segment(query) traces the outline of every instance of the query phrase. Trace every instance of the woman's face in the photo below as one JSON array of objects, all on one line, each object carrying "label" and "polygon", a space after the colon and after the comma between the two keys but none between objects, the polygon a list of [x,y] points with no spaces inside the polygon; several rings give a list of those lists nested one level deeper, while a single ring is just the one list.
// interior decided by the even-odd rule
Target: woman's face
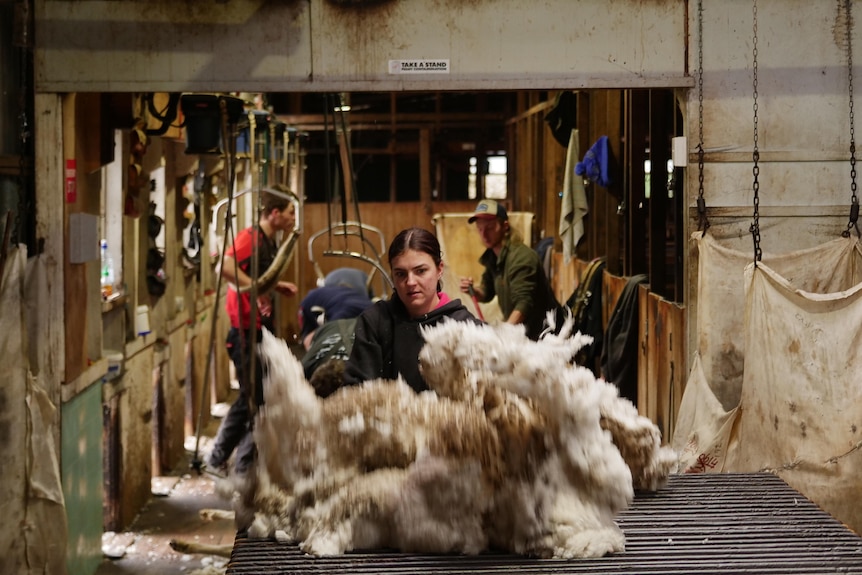
[{"label": "woman's face", "polygon": [[408,249],[393,259],[391,264],[396,293],[407,309],[411,317],[420,317],[432,311],[438,304],[437,284],[442,274],[443,264],[435,265],[433,258],[427,253]]}]

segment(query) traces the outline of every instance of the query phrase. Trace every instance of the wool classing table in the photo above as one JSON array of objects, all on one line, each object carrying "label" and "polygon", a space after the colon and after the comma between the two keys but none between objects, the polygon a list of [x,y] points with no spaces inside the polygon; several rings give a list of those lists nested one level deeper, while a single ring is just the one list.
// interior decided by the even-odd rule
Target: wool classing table
[{"label": "wool classing table", "polygon": [[667,486],[654,493],[637,493],[632,505],[616,518],[626,537],[625,552],[599,558],[567,560],[539,559],[506,554],[489,553],[476,556],[411,554],[391,552],[355,552],[333,557],[314,557],[306,555],[295,545],[266,540],[253,540],[240,535],[236,539],[226,575],[348,574],[365,573],[400,575],[416,574],[477,575],[516,573],[521,574],[674,574],[679,573],[740,574],[862,574],[862,538],[825,512],[777,476],[765,473],[671,475]]}]

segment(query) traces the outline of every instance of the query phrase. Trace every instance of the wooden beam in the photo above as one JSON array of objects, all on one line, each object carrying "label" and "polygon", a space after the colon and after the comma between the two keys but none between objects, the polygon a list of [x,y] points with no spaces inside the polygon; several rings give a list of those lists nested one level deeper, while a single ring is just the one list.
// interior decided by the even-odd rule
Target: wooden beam
[{"label": "wooden beam", "polygon": [[528,117],[536,115],[553,106],[553,101],[546,101],[535,105],[518,115],[505,121],[507,125],[513,124]]},{"label": "wooden beam", "polygon": [[431,130],[429,129],[422,129],[419,135],[419,182],[420,200],[425,207],[429,216],[431,215]]},{"label": "wooden beam", "polygon": [[[501,113],[399,113],[395,112],[390,114],[372,114],[352,113],[348,114],[347,123],[351,130],[361,129],[365,130],[418,129],[432,125],[440,127],[446,127],[459,126],[464,127],[477,126],[495,122],[502,124],[508,119]],[[308,131],[318,131],[326,128],[323,114],[281,114],[276,116],[278,120],[296,129]]]},{"label": "wooden beam", "polygon": [[5,155],[0,157],[0,175],[5,175],[17,177],[20,173],[21,166],[20,164],[21,160],[20,156]]},{"label": "wooden beam", "polygon": [[[71,378],[66,372],[65,343],[66,330],[56,328],[64,325],[66,292],[64,283],[65,235],[57,232],[64,229],[65,216],[63,144],[64,125],[62,96],[55,94],[35,94],[34,99],[35,130],[42,135],[35,140],[35,183],[36,205],[40,206],[36,214],[36,236],[42,244],[43,250],[38,256],[45,264],[45,280],[41,286],[43,293],[37,296],[41,308],[35,318],[34,333],[40,333],[38,349],[30,349],[30,357],[41,368],[40,377],[51,387],[46,391],[54,404],[59,405],[61,398],[59,382],[67,382]],[[59,426],[55,426],[55,440],[59,440]]]},{"label": "wooden beam", "polygon": [[[759,213],[760,217],[779,217],[783,218],[792,217],[850,217],[850,206],[849,202],[845,205],[833,205],[775,206],[759,206]],[[753,206],[712,206],[707,205],[707,218],[753,218]],[[698,215],[696,206],[689,206],[689,216],[693,221],[697,220]]]}]

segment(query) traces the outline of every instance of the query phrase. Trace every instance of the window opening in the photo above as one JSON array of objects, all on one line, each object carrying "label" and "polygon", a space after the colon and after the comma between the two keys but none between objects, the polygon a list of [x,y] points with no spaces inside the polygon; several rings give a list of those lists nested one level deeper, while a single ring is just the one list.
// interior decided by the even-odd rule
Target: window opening
[{"label": "window opening", "polygon": [[477,198],[477,188],[476,184],[477,174],[477,158],[474,156],[469,158],[468,187],[468,195],[469,199],[474,200]]},{"label": "window opening", "polygon": [[[123,162],[124,154],[115,154],[114,160],[104,166],[101,172],[101,188],[99,230],[99,241],[105,240],[107,254],[112,264],[112,279],[111,284],[107,289],[103,289],[103,298],[110,299],[118,297],[126,292],[125,281],[123,275],[123,215],[124,197]],[[122,150],[124,143],[124,133],[120,130],[114,130],[114,145],[116,150]],[[104,274],[104,270],[100,270],[100,274]]]},{"label": "window opening", "polygon": [[504,155],[496,155],[487,157],[487,172],[484,177],[484,189],[486,198],[501,200],[507,198],[507,157]]}]

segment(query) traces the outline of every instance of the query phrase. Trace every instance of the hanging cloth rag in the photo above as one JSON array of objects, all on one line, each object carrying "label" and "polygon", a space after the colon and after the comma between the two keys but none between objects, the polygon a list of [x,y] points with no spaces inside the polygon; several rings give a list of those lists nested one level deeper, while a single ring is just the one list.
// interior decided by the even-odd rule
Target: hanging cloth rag
[{"label": "hanging cloth rag", "polygon": [[585,177],[591,181],[603,187],[609,187],[612,182],[609,174],[610,154],[608,136],[601,136],[591,147],[585,155],[583,161],[578,163],[575,168],[575,173]]},{"label": "hanging cloth rag", "polygon": [[[749,359],[747,344],[740,335],[746,333],[744,271],[752,254],[731,248],[717,240],[715,235],[697,231],[691,237],[697,257],[697,333],[696,348],[697,360],[693,364],[685,388],[671,444],[680,454],[680,468],[688,472],[727,472],[726,463],[731,428],[735,420],[743,389],[743,381]],[[862,245],[853,238],[839,238],[814,247],[781,254],[764,254],[762,262],[792,282],[795,289],[819,293],[831,293],[845,291],[862,282]]]},{"label": "hanging cloth rag", "polygon": [[859,476],[862,471],[862,456],[858,425],[862,417],[862,388],[859,384],[862,367],[858,326],[862,323],[862,282],[845,290],[829,293],[804,291],[760,261],[756,267],[750,262],[745,269],[745,339],[746,353],[740,409],[731,437],[725,471],[734,472],[771,470],[836,518],[858,533],[862,531],[862,504],[859,499]]},{"label": "hanging cloth rag", "polygon": [[562,192],[561,216],[559,226],[559,233],[562,243],[564,263],[568,264],[575,255],[577,246],[584,233],[583,219],[589,211],[583,178],[575,174],[575,160],[579,157],[579,146],[578,129],[572,129],[568,144]]}]

